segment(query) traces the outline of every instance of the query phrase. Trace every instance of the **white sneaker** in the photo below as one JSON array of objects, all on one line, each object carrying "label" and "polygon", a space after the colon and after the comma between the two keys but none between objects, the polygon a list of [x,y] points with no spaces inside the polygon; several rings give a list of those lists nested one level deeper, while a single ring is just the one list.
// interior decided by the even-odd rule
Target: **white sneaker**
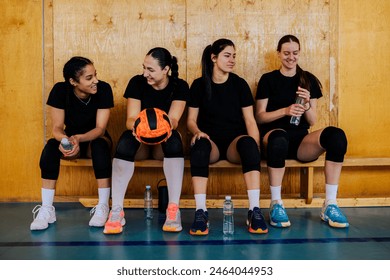
[{"label": "white sneaker", "polygon": [[43,230],[47,228],[48,228],[49,224],[53,223],[56,221],[55,208],[54,206],[46,206],[36,205],[32,211],[33,215],[33,219],[34,219],[30,226],[30,230]]},{"label": "white sneaker", "polygon": [[94,227],[103,227],[105,224],[107,220],[109,212],[109,208],[108,205],[104,204],[99,204],[95,206],[95,207],[91,209],[90,214],[91,215],[93,215],[89,222],[89,226]]}]

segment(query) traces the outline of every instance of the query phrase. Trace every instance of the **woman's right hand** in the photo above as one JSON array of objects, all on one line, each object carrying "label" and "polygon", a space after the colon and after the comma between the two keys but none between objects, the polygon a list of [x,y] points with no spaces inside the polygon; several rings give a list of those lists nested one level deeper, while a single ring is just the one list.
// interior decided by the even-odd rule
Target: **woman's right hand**
[{"label": "woman's right hand", "polygon": [[65,150],[60,143],[59,148],[59,149],[63,154],[65,158],[75,158],[79,155],[80,151],[79,140],[78,142],[77,138],[72,136],[72,137],[69,138],[69,141],[72,145],[73,146],[71,150]]},{"label": "woman's right hand", "polygon": [[286,115],[290,116],[294,116],[298,117],[303,115],[305,111],[305,109],[304,105],[298,104],[293,104],[286,108]]},{"label": "woman's right hand", "polygon": [[201,138],[205,138],[209,140],[210,140],[210,137],[205,133],[200,131],[196,133],[195,133],[193,137],[191,139],[191,145],[192,147],[195,143],[195,141],[200,139]]}]

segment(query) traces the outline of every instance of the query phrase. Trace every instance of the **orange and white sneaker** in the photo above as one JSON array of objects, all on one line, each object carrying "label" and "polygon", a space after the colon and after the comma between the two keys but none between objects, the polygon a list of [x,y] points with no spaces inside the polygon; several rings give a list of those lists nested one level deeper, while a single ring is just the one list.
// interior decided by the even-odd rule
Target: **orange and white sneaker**
[{"label": "orange and white sneaker", "polygon": [[180,210],[178,205],[174,203],[169,203],[168,207],[166,211],[166,220],[162,228],[164,230],[162,231],[173,232],[179,232],[182,230],[181,217]]},{"label": "orange and white sneaker", "polygon": [[110,211],[108,219],[106,223],[105,224],[103,233],[106,234],[118,234],[122,232],[123,231],[123,227],[126,223],[124,216],[124,212],[122,208],[123,207],[117,206]]}]

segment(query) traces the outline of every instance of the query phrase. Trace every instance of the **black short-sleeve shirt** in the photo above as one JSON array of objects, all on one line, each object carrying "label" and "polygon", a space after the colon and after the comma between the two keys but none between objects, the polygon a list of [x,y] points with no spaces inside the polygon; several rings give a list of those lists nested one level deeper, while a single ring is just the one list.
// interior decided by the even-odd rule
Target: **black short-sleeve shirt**
[{"label": "black short-sleeve shirt", "polygon": [[60,82],[56,83],[50,93],[47,101],[47,105],[60,109],[65,110],[65,133],[69,136],[77,134],[82,134],[88,132],[96,127],[96,117],[98,109],[106,109],[114,107],[114,102],[112,90],[110,85],[103,81],[99,81],[97,85],[97,93],[90,95],[91,99],[87,105],[81,102],[75,95],[71,86],[64,82]]},{"label": "black short-sleeve shirt", "polygon": [[207,97],[205,92],[202,78],[195,79],[190,88],[190,96],[189,107],[199,108],[199,111],[197,123],[199,129],[206,133],[211,137],[215,136],[219,137],[225,133],[232,135],[247,134],[245,123],[243,118],[242,109],[243,108],[254,105],[254,100],[249,86],[245,80],[234,73],[230,73],[228,79],[225,83],[221,84],[212,83],[212,94],[210,98]]},{"label": "black short-sleeve shirt", "polygon": [[136,99],[141,101],[141,110],[148,108],[158,108],[168,113],[171,105],[172,101],[179,100],[187,102],[189,95],[189,87],[187,82],[181,79],[177,79],[176,84],[173,80],[173,78],[169,77],[169,83],[164,89],[160,90],[156,90],[151,86],[147,82],[146,78],[141,75],[136,75],[130,79],[124,94],[124,98],[131,98]]},{"label": "black short-sleeve shirt", "polygon": [[[263,74],[259,81],[256,95],[256,99],[268,99],[268,102],[266,110],[268,112],[274,111],[289,106],[295,102],[296,94],[299,83],[299,76],[288,77],[281,74],[280,70],[274,70],[274,71]],[[303,116],[298,126],[290,124],[290,116],[286,116],[269,123],[260,124],[260,131],[262,135],[275,128],[279,128],[287,130],[290,129],[308,129],[310,125]],[[310,81],[310,91],[311,99],[317,99],[323,97],[321,89],[314,75],[306,71],[306,73]]]}]

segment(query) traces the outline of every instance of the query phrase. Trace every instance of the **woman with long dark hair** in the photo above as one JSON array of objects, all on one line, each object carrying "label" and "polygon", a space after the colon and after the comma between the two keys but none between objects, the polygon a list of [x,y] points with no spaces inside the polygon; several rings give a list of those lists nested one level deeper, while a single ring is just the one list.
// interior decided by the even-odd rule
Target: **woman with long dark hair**
[{"label": "woman with long dark hair", "polygon": [[225,39],[220,39],[205,48],[202,58],[202,76],[194,81],[191,85],[187,124],[188,129],[193,135],[191,142],[191,168],[192,184],[194,188],[196,207],[195,218],[190,230],[191,235],[206,235],[209,231],[209,222],[206,204],[206,195],[209,172],[209,164],[225,158],[231,162],[241,164],[249,200],[249,207],[247,223],[249,232],[254,233],[266,233],[268,230],[259,206],[260,190],[260,168],[259,133],[253,112],[254,100],[248,84],[244,79],[233,73],[236,54],[235,46],[231,40]]}]

